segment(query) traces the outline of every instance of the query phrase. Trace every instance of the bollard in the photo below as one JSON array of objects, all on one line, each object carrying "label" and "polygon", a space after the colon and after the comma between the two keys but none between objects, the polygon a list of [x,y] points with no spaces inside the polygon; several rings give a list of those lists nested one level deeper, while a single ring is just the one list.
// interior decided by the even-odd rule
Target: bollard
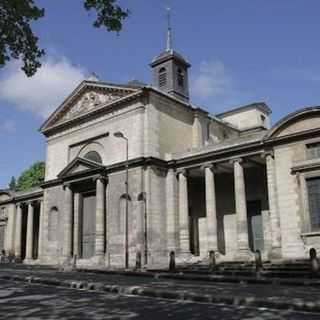
[{"label": "bollard", "polygon": [[317,253],[315,249],[316,248],[311,248],[309,252],[310,259],[310,263],[312,274],[316,275],[318,273],[319,269],[319,262],[317,258]]},{"label": "bollard", "polygon": [[141,258],[141,253],[142,252],[138,251],[136,253],[136,269],[141,269],[142,265]]},{"label": "bollard", "polygon": [[209,252],[209,267],[212,272],[214,270],[216,266],[216,262],[215,251],[211,250]]},{"label": "bollard", "polygon": [[256,250],[255,253],[255,266],[256,276],[259,277],[260,277],[263,266],[262,261],[261,252],[258,250]]},{"label": "bollard", "polygon": [[175,252],[173,251],[171,251],[169,257],[169,271],[171,272],[175,272],[176,270],[175,256]]}]

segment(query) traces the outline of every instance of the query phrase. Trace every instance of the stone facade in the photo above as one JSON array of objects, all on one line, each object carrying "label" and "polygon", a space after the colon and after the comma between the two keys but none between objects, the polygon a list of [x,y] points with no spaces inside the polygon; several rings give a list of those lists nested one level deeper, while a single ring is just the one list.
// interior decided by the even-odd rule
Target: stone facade
[{"label": "stone facade", "polygon": [[[92,79],[82,82],[40,128],[47,139],[45,182],[39,187],[25,192],[13,192],[6,190],[0,191],[0,248],[28,264],[75,264],[79,267],[112,268],[135,267],[139,255],[144,266],[167,266],[170,252],[175,251],[178,263],[207,261],[209,252],[214,252],[218,261],[251,261],[256,250],[261,251],[264,260],[307,259],[310,248],[320,249],[320,230],[315,223],[320,215],[315,209],[317,204],[311,203],[309,181],[320,178],[320,157],[309,157],[309,149],[320,143],[320,107],[305,108],[287,116],[270,128],[270,108],[263,103],[255,103],[216,115],[194,106],[187,99],[188,88],[179,88],[186,95],[180,99],[178,92],[170,93],[170,89],[141,85],[116,85]],[[170,64],[169,84],[186,85],[188,64],[184,61],[185,83],[177,82],[175,71],[182,62],[178,55],[168,53],[159,56],[154,69],[155,78],[162,64]],[[316,199],[317,189],[311,196]]]}]

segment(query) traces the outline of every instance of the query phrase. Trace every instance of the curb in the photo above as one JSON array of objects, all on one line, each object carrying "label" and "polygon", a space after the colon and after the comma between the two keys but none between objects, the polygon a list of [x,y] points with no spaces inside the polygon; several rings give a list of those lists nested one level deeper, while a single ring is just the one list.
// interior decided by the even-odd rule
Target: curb
[{"label": "curb", "polygon": [[69,280],[61,280],[46,278],[42,278],[29,276],[25,277],[21,276],[13,276],[5,275],[0,277],[0,279],[7,280],[46,285],[72,289],[77,290],[81,290],[112,293],[122,295],[128,294],[137,296],[141,296],[174,300],[220,304],[251,307],[260,307],[285,310],[290,310],[320,313],[320,301],[316,302],[306,301],[292,301],[284,302],[268,299],[261,299],[253,297],[241,297],[219,296],[208,294],[200,294],[195,292],[185,291],[177,291],[158,289],[148,288],[140,286],[103,285],[105,284],[98,282],[75,281]]},{"label": "curb", "polygon": [[85,273],[108,274],[116,275],[131,276],[152,277],[156,279],[166,279],[181,280],[214,282],[217,283],[235,283],[258,284],[276,285],[295,286],[305,286],[320,287],[320,279],[301,279],[267,278],[262,277],[258,278],[239,276],[206,275],[200,274],[191,274],[180,272],[175,273],[161,272],[139,271],[126,271],[106,270],[84,269],[77,269],[74,271]]}]

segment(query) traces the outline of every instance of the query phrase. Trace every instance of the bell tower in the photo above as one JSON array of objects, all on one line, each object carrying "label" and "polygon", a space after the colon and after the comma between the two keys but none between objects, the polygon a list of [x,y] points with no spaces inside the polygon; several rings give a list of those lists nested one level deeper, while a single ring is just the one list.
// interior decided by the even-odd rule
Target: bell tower
[{"label": "bell tower", "polygon": [[164,51],[153,59],[150,65],[153,71],[153,85],[157,88],[177,98],[185,101],[189,101],[189,92],[188,73],[188,69],[191,65],[186,61],[182,55],[173,50],[172,45],[172,35],[170,9],[166,9],[168,10],[167,17],[168,21],[166,45],[166,50]]}]

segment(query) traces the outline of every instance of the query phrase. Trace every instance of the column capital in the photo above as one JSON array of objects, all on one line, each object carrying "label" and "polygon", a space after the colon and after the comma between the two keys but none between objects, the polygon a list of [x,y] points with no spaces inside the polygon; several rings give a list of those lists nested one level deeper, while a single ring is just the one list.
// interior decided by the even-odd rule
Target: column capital
[{"label": "column capital", "polygon": [[107,184],[108,184],[109,181],[108,176],[100,175],[96,177],[95,176],[93,180],[95,181],[93,182],[97,182],[97,180],[100,180],[102,183]]},{"label": "column capital", "polygon": [[267,150],[265,151],[261,154],[261,156],[264,160],[265,159],[269,157],[272,157],[270,158],[274,159],[274,151],[272,150]]},{"label": "column capital", "polygon": [[38,200],[29,200],[25,202],[28,206],[33,206],[34,207],[37,201]]},{"label": "column capital", "polygon": [[206,163],[202,165],[201,164],[201,169],[204,170],[208,168],[209,169],[213,172],[215,173],[218,169],[218,165],[215,163]]},{"label": "column capital", "polygon": [[21,208],[22,209],[25,204],[24,202],[18,202],[20,203],[16,203],[16,208]]},{"label": "column capital", "polygon": [[179,176],[181,174],[185,176],[186,178],[188,175],[188,170],[184,168],[180,168],[182,169],[177,169],[176,171],[176,175]]},{"label": "column capital", "polygon": [[71,189],[71,183],[63,183],[63,190],[68,189],[66,188]]},{"label": "column capital", "polygon": [[241,157],[238,158],[230,159],[229,162],[230,163],[234,165],[236,163],[243,164],[245,161],[245,159]]}]

